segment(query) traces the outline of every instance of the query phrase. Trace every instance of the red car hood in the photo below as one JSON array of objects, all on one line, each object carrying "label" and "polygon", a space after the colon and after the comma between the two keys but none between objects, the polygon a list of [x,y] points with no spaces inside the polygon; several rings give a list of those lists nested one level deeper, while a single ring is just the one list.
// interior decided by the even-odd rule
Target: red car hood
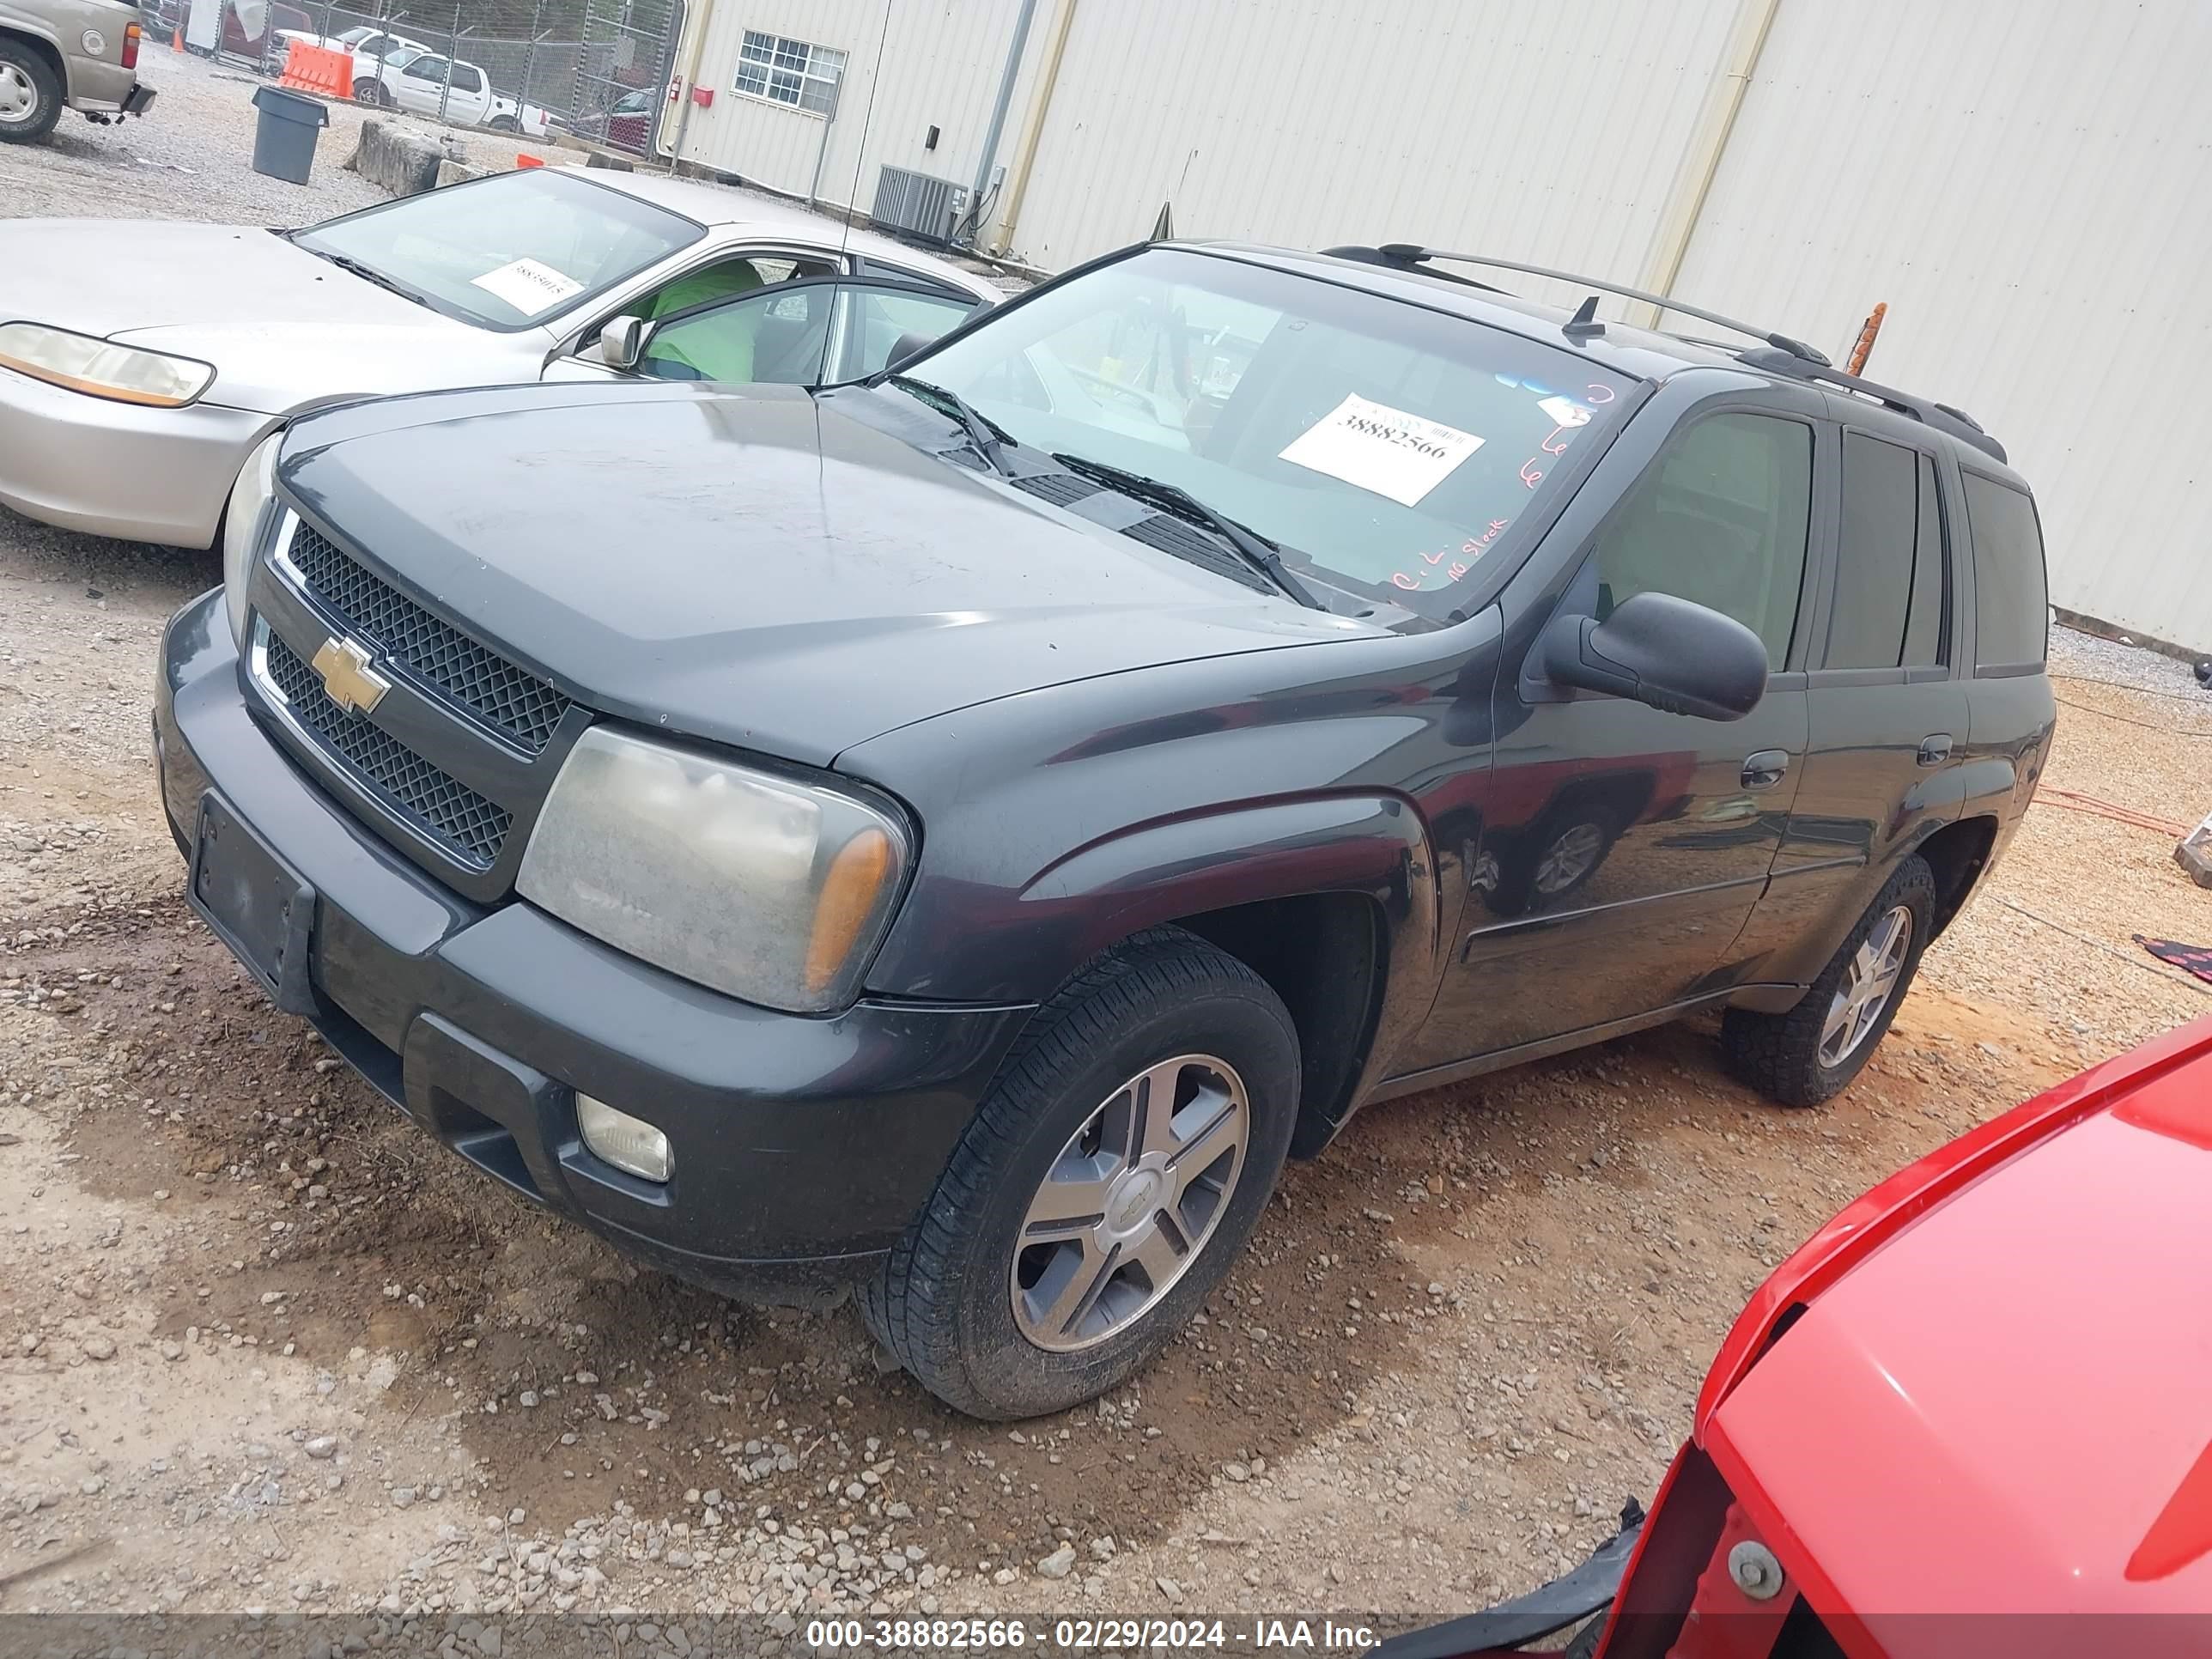
[{"label": "red car hood", "polygon": [[1725,1346],[1699,1404],[1697,1438],[1817,1610],[1851,1654],[1958,1653],[1956,1622],[1905,1616],[1938,1613],[2197,1613],[2212,1608],[2212,1018],[2060,1086],[1893,1177],[1838,1217],[1764,1286]]}]

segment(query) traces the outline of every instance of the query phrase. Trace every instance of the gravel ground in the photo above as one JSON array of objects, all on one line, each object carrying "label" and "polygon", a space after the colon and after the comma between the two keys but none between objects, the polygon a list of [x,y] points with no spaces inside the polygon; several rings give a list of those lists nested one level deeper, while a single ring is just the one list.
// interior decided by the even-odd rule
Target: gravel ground
[{"label": "gravel ground", "polygon": [[[148,117],[99,127],[66,112],[49,145],[0,147],[0,212],[9,216],[182,219],[281,226],[308,223],[388,200],[380,190],[342,167],[355,149],[363,111],[349,104],[331,104],[330,126],[319,137],[310,180],[304,187],[256,173],[250,167],[258,114],[250,100],[263,81],[242,70],[155,46],[142,59],[141,78],[159,94]],[[467,159],[488,167],[510,162],[514,153],[563,155],[544,145],[501,135],[453,131]],[[380,111],[376,118],[437,131],[435,123]]]}]

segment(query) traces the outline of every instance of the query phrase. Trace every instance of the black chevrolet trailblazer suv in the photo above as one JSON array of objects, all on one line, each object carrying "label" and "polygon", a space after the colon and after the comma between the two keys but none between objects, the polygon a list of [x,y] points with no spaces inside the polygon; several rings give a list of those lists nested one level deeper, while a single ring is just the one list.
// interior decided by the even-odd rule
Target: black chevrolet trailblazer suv
[{"label": "black chevrolet trailblazer suv", "polygon": [[1959,411],[1838,373],[1805,345],[1711,316],[1741,348],[1605,323],[1499,293],[1423,250],[1152,244],[1098,259],[981,317],[869,382],[829,391],[686,385],[531,386],[362,402],[300,419],[250,467],[228,508],[226,581],[168,624],[155,720],[162,793],[198,911],[258,979],[427,1131],[511,1188],[667,1268],[740,1297],[823,1304],[854,1288],[870,1329],[936,1395],[981,1417],[1064,1408],[1127,1378],[1192,1315],[1254,1227],[1288,1157],[1318,1154],[1361,1105],[1714,1009],[1729,1066],[1783,1105],[1821,1102],[1865,1064],[1934,939],[2001,855],[2030,800],[2054,730],[2039,520],[2000,446]]}]

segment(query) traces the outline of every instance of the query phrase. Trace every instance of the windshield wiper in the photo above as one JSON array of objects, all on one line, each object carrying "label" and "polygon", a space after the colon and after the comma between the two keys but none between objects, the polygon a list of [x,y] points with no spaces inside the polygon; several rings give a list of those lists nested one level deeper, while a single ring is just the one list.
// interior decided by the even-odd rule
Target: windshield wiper
[{"label": "windshield wiper", "polygon": [[970,447],[983,462],[1000,477],[1014,477],[1014,470],[1004,456],[1002,446],[1010,440],[1008,434],[981,415],[960,395],[934,384],[902,374],[887,376],[889,384],[900,387],[955,419],[963,429]]},{"label": "windshield wiper", "polygon": [[1054,453],[1052,459],[1068,470],[1083,474],[1120,491],[1193,517],[1216,533],[1253,567],[1271,579],[1285,594],[1308,608],[1326,611],[1328,607],[1286,568],[1277,544],[1217,511],[1179,486],[1107,464],[1070,454]]},{"label": "windshield wiper", "polygon": [[356,276],[391,291],[417,304],[428,305],[421,293],[352,257],[309,247],[307,251]]}]

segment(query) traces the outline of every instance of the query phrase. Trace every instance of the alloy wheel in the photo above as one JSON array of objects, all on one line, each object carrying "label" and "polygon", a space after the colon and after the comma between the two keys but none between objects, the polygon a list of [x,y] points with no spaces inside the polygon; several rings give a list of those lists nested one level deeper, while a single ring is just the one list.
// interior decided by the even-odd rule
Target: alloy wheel
[{"label": "alloy wheel", "polygon": [[1231,1066],[1212,1055],[1185,1054],[1161,1062],[1130,1079],[1105,1100],[1061,1148],[1027,1206],[1010,1274],[1012,1311],[1018,1330],[1037,1347],[1064,1353],[1093,1347],[1124,1331],[1156,1305],[1203,1252],[1241,1176],[1252,1117],[1244,1085]]},{"label": "alloy wheel", "polygon": [[14,63],[0,63],[0,125],[20,125],[27,123],[34,118],[40,106],[37,89],[26,72]]},{"label": "alloy wheel", "polygon": [[1878,1023],[1899,980],[1912,939],[1913,918],[1910,907],[1899,904],[1884,914],[1871,928],[1852,958],[1833,997],[1822,1030],[1818,1057],[1822,1067],[1836,1068],[1858,1049]]}]

